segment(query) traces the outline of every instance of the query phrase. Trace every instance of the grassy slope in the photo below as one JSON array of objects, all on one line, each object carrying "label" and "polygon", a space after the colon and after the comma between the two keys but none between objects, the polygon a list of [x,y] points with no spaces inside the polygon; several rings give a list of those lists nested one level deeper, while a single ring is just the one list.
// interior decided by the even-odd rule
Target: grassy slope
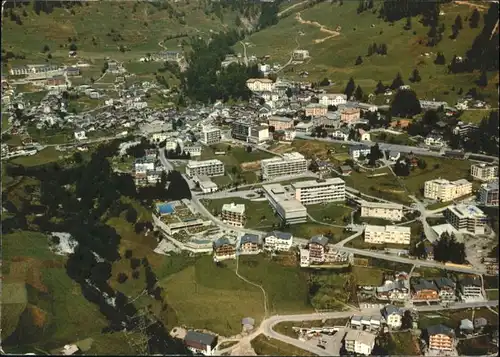
[{"label": "grassy slope", "polygon": [[[103,59],[107,55],[123,60],[143,56],[148,52],[156,52],[163,49],[157,43],[169,37],[181,34],[196,35],[205,35],[212,31],[218,32],[234,24],[235,14],[225,13],[222,21],[213,14],[207,16],[204,12],[204,5],[199,1],[169,3],[177,10],[185,13],[185,26],[180,18],[170,18],[166,10],[160,10],[147,3],[123,2],[98,1],[100,2],[89,2],[87,6],[77,6],[73,8],[75,15],[64,9],[55,9],[52,14],[41,13],[37,15],[32,10],[32,5],[25,6],[28,17],[22,17],[23,25],[19,26],[7,18],[2,24],[3,35],[2,40],[2,48],[26,55],[25,63],[42,62],[46,56],[40,52],[45,44],[50,47],[54,62],[67,62],[68,42],[68,37],[77,37],[78,57]],[[167,41],[166,46],[170,49],[177,49],[183,38]],[[124,39],[113,43],[111,36],[106,35],[112,30],[121,34]],[[118,50],[120,45],[124,45],[132,51],[123,53]],[[94,36],[97,46],[93,45],[92,40]],[[17,10],[19,14],[23,11]]]},{"label": "grassy slope", "polygon": [[[289,75],[305,70],[309,72],[311,80],[319,80],[327,76],[335,83],[331,91],[342,90],[351,75],[366,93],[373,91],[379,78],[388,85],[399,71],[409,85],[408,79],[413,68],[418,68],[422,78],[422,82],[412,85],[421,97],[448,100],[453,103],[457,96],[455,92],[451,91],[451,87],[469,89],[478,77],[477,73],[469,74],[449,75],[445,73],[445,66],[437,66],[433,64],[434,57],[424,58],[421,54],[442,51],[448,63],[454,54],[463,55],[481,29],[470,29],[464,20],[464,27],[456,41],[447,38],[451,33],[451,26],[458,14],[464,19],[471,14],[471,8],[463,5],[448,4],[441,6],[446,15],[439,17],[445,25],[444,39],[434,49],[418,43],[419,39],[425,39],[428,29],[422,26],[417,19],[412,19],[413,29],[409,31],[402,30],[406,20],[400,21],[391,26],[369,11],[356,15],[357,1],[345,1],[342,6],[332,5],[327,1],[301,12],[302,19],[317,22],[333,30],[339,25],[342,27],[340,36],[316,44],[313,39],[320,39],[329,36],[312,25],[299,23],[293,14],[280,21],[277,25],[251,36],[246,40],[252,44],[248,49],[249,55],[272,55],[271,60],[283,64],[289,59],[291,51],[297,46],[295,39],[299,41],[301,48],[309,50],[312,59],[302,65],[295,66],[295,71]],[[366,57],[368,45],[375,42],[388,44],[388,56],[379,56]],[[497,98],[495,85],[498,80],[498,74],[489,73],[490,83],[486,91],[493,103]],[[363,64],[354,67],[354,63],[358,55],[363,56]],[[448,96],[442,93],[450,90]],[[304,35],[298,35],[298,31],[302,31]]]}]

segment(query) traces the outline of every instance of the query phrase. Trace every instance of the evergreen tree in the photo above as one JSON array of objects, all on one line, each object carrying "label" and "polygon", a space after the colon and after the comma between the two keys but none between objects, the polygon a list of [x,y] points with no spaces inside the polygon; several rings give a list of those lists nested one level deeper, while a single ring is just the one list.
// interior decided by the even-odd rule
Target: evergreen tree
[{"label": "evergreen tree", "polygon": [[378,49],[377,53],[380,55],[387,55],[387,45],[385,44],[381,44]]},{"label": "evergreen tree", "polygon": [[457,17],[455,19],[454,25],[457,30],[461,30],[463,29],[463,25],[461,16],[459,15],[457,15]]},{"label": "evergreen tree", "polygon": [[348,82],[344,91],[344,95],[345,93],[348,99],[353,95],[353,94],[356,88],[356,86],[353,78],[351,77]]},{"label": "evergreen tree", "polygon": [[391,112],[392,116],[407,117],[412,117],[417,114],[421,113],[422,109],[419,101],[416,94],[413,90],[398,90],[391,104]]},{"label": "evergreen tree", "polygon": [[355,65],[359,65],[363,63],[362,57],[360,56],[358,56],[355,62]]},{"label": "evergreen tree", "polygon": [[479,24],[480,17],[481,17],[479,12],[476,7],[473,11],[473,12],[469,19],[469,24],[470,28],[477,28]]},{"label": "evergreen tree", "polygon": [[376,93],[374,94],[382,94],[384,93],[386,89],[385,85],[380,81],[382,80],[379,80],[377,84],[376,88],[374,92]]},{"label": "evergreen tree", "polygon": [[444,65],[446,61],[445,60],[444,54],[442,52],[438,52],[436,58],[434,62],[437,65]]},{"label": "evergreen tree", "polygon": [[420,82],[421,80],[421,78],[418,69],[414,69],[409,79],[412,83],[416,82]]},{"label": "evergreen tree", "polygon": [[357,101],[362,101],[363,97],[363,92],[362,88],[358,85],[355,91],[354,96]]},{"label": "evergreen tree", "polygon": [[396,77],[393,81],[390,87],[391,89],[395,90],[404,85],[404,82],[400,73],[398,72]]}]

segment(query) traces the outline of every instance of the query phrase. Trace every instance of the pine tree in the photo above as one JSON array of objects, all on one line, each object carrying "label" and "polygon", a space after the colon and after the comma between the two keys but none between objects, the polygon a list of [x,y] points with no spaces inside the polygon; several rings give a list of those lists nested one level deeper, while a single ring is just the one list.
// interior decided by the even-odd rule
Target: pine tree
[{"label": "pine tree", "polygon": [[374,92],[376,94],[380,94],[384,93],[386,88],[384,84],[379,80],[376,86],[376,88]]},{"label": "pine tree", "polygon": [[351,77],[348,82],[344,91],[344,95],[345,93],[348,99],[353,95],[353,94],[356,88],[355,82],[354,81],[352,77]]},{"label": "pine tree", "polygon": [[357,101],[362,101],[364,93],[363,92],[362,88],[358,85],[355,91],[354,96]]},{"label": "pine tree", "polygon": [[355,62],[355,65],[359,65],[363,63],[362,57],[360,56],[358,56]]},{"label": "pine tree", "polygon": [[379,48],[378,53],[381,55],[387,55],[387,45],[385,44],[381,44]]},{"label": "pine tree", "polygon": [[479,24],[480,16],[480,14],[476,7],[469,19],[469,24],[470,28],[477,28]]},{"label": "pine tree", "polygon": [[419,73],[418,69],[414,69],[412,72],[411,77],[409,79],[412,83],[415,82],[419,82],[421,81],[421,77]]},{"label": "pine tree", "polygon": [[400,73],[398,72],[396,77],[393,81],[390,87],[391,89],[395,90],[404,85],[404,82]]},{"label": "pine tree", "polygon": [[437,56],[434,62],[437,65],[444,65],[446,61],[445,60],[444,54],[442,52],[438,52]]},{"label": "pine tree", "polygon": [[456,18],[455,19],[455,23],[454,21],[455,28],[459,29],[457,30],[461,30],[463,29],[463,25],[461,16],[459,15],[458,14]]},{"label": "pine tree", "polygon": [[373,45],[369,45],[367,55],[370,56],[373,54]]}]

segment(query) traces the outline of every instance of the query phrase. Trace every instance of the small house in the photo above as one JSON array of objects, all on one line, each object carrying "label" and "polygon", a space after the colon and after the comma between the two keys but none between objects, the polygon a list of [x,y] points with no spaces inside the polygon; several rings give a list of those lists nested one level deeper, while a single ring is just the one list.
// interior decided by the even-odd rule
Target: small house
[{"label": "small house", "polygon": [[187,348],[194,353],[199,353],[208,356],[213,354],[213,351],[217,344],[217,336],[209,334],[189,330],[184,338],[184,343]]}]

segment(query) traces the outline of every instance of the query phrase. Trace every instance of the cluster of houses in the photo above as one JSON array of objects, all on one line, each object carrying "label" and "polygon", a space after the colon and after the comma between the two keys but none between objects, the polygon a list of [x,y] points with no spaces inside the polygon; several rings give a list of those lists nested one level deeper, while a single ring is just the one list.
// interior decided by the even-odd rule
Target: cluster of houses
[{"label": "cluster of houses", "polygon": [[305,267],[316,266],[316,267],[335,264],[348,264],[352,262],[353,256],[352,254],[335,250],[333,245],[329,244],[328,238],[321,235],[311,237],[308,243],[300,248],[300,266]]},{"label": "cluster of houses", "polygon": [[139,186],[155,185],[160,181],[162,173],[164,169],[160,162],[157,159],[157,149],[147,149],[144,157],[138,158],[134,160],[132,175],[134,179],[136,186],[141,187]]},{"label": "cluster of houses", "polygon": [[213,244],[213,257],[216,262],[228,259],[235,259],[237,255],[247,255],[258,254],[264,251],[271,252],[285,252],[291,250],[293,243],[293,234],[277,231],[272,231],[262,237],[258,235],[246,233],[239,240],[239,242],[228,237],[222,237],[216,240]]},{"label": "cluster of houses", "polygon": [[430,279],[416,278],[409,279],[407,273],[403,272],[399,272],[392,277],[385,277],[382,286],[359,286],[359,294],[364,297],[374,297],[379,300],[383,301],[400,302],[412,301],[413,303],[432,302],[450,303],[460,299],[465,302],[480,301],[484,300],[483,287],[480,277],[465,277],[456,282],[448,277],[442,277]]}]

